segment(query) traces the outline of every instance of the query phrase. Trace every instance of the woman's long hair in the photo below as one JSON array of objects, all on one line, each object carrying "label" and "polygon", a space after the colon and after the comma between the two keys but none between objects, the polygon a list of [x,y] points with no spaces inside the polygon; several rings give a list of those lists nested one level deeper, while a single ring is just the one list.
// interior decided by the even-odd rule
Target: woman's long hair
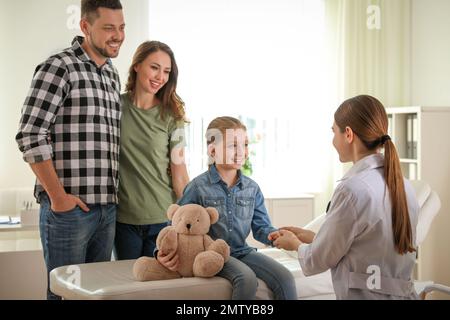
[{"label": "woman's long hair", "polygon": [[394,241],[395,247],[399,254],[403,254],[416,251],[413,245],[413,238],[406,197],[403,177],[400,165],[398,154],[395,146],[387,134],[388,130],[388,121],[386,112],[384,107],[380,101],[372,96],[365,95],[361,95],[347,100],[342,103],[335,113],[334,118],[336,124],[343,133],[346,127],[350,127],[353,131],[362,141],[368,150],[374,150],[384,146],[385,152],[384,176],[390,196],[392,205],[392,222]]},{"label": "woman's long hair", "polygon": [[165,114],[170,112],[177,121],[185,121],[185,114],[184,103],[176,92],[178,73],[178,69],[174,54],[168,45],[158,41],[146,41],[138,47],[133,57],[132,63],[129,69],[129,74],[125,90],[133,102],[134,98],[137,74],[135,70],[136,66],[141,63],[151,54],[155,52],[162,51],[169,55],[171,62],[171,70],[169,76],[168,82],[157,92],[156,96],[162,103],[162,110],[161,115],[164,119]]}]

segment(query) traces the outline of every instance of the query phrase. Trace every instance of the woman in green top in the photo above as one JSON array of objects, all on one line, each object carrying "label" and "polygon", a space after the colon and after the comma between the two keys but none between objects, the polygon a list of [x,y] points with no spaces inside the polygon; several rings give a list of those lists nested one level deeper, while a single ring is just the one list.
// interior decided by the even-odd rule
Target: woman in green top
[{"label": "woman in green top", "polygon": [[189,179],[184,159],[184,131],[185,117],[184,104],[176,93],[178,70],[173,52],[166,44],[156,41],[146,41],[139,46],[133,58],[125,91],[122,97],[121,140],[119,179],[119,203],[117,214],[115,245],[115,252],[117,260],[135,259],[141,256],[153,256],[157,236],[160,230],[168,224],[166,209],[180,197]]}]

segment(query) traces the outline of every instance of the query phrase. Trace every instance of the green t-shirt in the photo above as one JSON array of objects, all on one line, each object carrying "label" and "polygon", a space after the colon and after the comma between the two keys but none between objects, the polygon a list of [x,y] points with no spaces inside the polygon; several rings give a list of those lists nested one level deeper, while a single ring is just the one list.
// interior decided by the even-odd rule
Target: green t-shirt
[{"label": "green t-shirt", "polygon": [[178,128],[184,129],[184,122],[176,121],[171,114],[165,113],[164,121],[160,116],[161,106],[156,106],[147,110],[138,109],[132,102],[127,94],[122,94],[121,136],[119,179],[119,203],[117,213],[117,221],[122,223],[138,225],[163,223],[167,221],[166,211],[171,204],[176,202],[176,197],[172,187],[172,181],[168,171],[170,167],[170,151],[178,144],[184,145],[184,139],[180,138],[176,140],[180,135],[180,131],[174,132]]}]

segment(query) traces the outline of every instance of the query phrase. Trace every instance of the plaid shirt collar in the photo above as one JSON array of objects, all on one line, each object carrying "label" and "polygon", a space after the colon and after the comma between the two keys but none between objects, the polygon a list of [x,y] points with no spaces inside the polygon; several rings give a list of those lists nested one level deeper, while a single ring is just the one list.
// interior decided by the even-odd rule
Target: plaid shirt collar
[{"label": "plaid shirt collar", "polygon": [[[89,62],[96,64],[89,56],[83,48],[82,45],[83,41],[84,43],[85,38],[81,36],[77,36],[73,39],[72,44],[72,50],[73,50],[76,57],[78,58],[83,62]],[[106,61],[105,65],[112,66],[112,62],[110,58],[107,58]]]}]

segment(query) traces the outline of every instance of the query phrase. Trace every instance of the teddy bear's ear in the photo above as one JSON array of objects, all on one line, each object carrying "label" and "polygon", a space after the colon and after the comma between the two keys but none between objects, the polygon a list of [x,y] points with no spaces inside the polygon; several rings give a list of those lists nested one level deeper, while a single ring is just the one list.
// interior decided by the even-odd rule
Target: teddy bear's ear
[{"label": "teddy bear's ear", "polygon": [[210,216],[211,224],[213,224],[217,222],[219,218],[219,214],[217,210],[213,207],[208,207],[206,208],[205,208],[209,215]]},{"label": "teddy bear's ear", "polygon": [[177,204],[171,204],[168,209],[167,211],[167,215],[170,221],[171,220],[172,220],[174,213],[181,207]]}]

